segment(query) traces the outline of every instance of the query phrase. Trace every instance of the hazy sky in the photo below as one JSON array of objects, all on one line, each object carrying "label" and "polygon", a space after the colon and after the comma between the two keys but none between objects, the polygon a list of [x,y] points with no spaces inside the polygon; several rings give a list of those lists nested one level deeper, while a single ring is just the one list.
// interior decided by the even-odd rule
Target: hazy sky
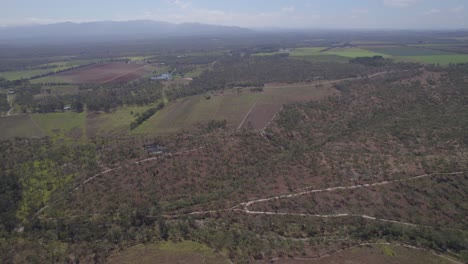
[{"label": "hazy sky", "polygon": [[465,9],[466,0],[288,0],[139,0],[0,0],[0,25],[18,25],[36,23],[42,24],[67,21],[78,22],[104,20],[126,20],[147,19],[174,22],[195,22],[259,28],[265,27],[302,28],[375,28],[422,29],[468,28],[468,5]]}]

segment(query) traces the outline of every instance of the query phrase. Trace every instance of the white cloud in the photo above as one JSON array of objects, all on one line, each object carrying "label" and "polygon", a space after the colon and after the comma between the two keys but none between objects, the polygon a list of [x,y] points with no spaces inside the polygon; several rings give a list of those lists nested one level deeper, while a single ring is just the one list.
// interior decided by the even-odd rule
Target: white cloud
[{"label": "white cloud", "polygon": [[437,9],[431,9],[423,13],[425,15],[432,15],[441,13],[441,10]]},{"label": "white cloud", "polygon": [[295,11],[295,7],[293,6],[289,6],[282,8],[282,11],[286,13],[291,13]]},{"label": "white cloud", "polygon": [[460,13],[464,11],[464,6],[460,6],[453,8],[449,10],[449,12],[454,13]]},{"label": "white cloud", "polygon": [[418,2],[420,2],[420,0],[385,0],[383,1],[386,6],[401,8],[411,6],[417,3]]},{"label": "white cloud", "polygon": [[180,8],[185,9],[191,5],[191,3],[189,2],[184,1],[180,0],[172,0],[172,4],[173,4],[179,7]]},{"label": "white cloud", "polygon": [[354,14],[368,14],[369,12],[369,10],[367,9],[351,9],[351,12]]}]

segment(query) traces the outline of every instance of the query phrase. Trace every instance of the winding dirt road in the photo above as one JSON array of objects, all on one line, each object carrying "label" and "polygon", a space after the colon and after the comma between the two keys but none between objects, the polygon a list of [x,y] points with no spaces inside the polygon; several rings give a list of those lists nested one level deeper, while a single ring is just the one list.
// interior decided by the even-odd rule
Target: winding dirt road
[{"label": "winding dirt road", "polygon": [[[358,217],[369,220],[391,223],[415,227],[428,227],[432,228],[431,226],[421,225],[395,220],[378,218],[372,216],[366,215],[344,213],[342,214],[311,214],[297,213],[283,212],[261,211],[253,211],[248,208],[254,204],[268,202],[281,199],[288,199],[314,193],[331,192],[342,190],[348,190],[393,184],[394,183],[401,182],[412,181],[437,175],[450,175],[454,176],[463,174],[465,172],[453,172],[451,173],[441,173],[425,174],[405,179],[400,179],[388,181],[384,181],[370,184],[343,186],[334,187],[323,189],[317,189],[275,196],[267,198],[261,198],[241,203],[231,208],[227,209],[203,211],[197,211],[184,214],[174,215],[165,215],[169,218],[176,218],[190,215],[193,216],[212,215],[224,212],[233,211],[243,213],[250,215],[291,216],[327,218]],[[313,188],[311,187],[307,187],[301,190]]]}]

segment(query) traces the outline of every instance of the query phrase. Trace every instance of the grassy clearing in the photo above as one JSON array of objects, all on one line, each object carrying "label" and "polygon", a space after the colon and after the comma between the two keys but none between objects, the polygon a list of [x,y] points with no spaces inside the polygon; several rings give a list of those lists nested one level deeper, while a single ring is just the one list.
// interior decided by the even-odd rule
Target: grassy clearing
[{"label": "grassy clearing", "polygon": [[[25,79],[44,74],[51,73],[68,69],[91,63],[98,60],[79,60],[75,61],[66,61],[50,63],[37,66],[38,67],[52,66],[54,68],[42,69],[35,69],[15,71],[0,72],[0,76],[8,80],[16,80]],[[46,79],[53,76],[47,76],[42,78],[39,78],[39,80],[46,78],[45,80],[41,81],[34,81],[37,82],[63,82],[63,80],[53,79]]]},{"label": "grassy clearing", "polygon": [[198,67],[192,71],[185,74],[184,77],[185,78],[194,78],[200,76],[204,71],[208,69],[208,67],[200,67],[202,66]]},{"label": "grassy clearing", "polygon": [[209,101],[202,96],[194,96],[180,99],[171,103],[148,120],[131,133],[138,134],[165,133],[173,133],[185,129],[189,130],[197,127],[198,124],[208,122],[212,120],[226,120],[229,127],[236,127],[240,122],[259,96],[261,94],[252,93],[247,91],[237,94],[231,94],[223,96],[212,96]]},{"label": "grassy clearing", "polygon": [[297,57],[298,59],[302,59],[311,62],[316,62],[314,63],[321,62],[329,62],[348,63],[350,59],[351,58],[341,56],[333,55],[318,55],[316,56],[309,56]]},{"label": "grassy clearing", "polygon": [[0,78],[4,78],[8,80],[17,80],[30,78],[35,76],[48,73],[53,71],[50,69],[40,69],[38,70],[32,70],[16,71],[0,72]]},{"label": "grassy clearing", "polygon": [[88,134],[92,134],[89,136],[97,135],[126,134],[130,132],[130,124],[135,120],[135,116],[142,113],[152,106],[126,106],[115,110],[110,113],[88,113],[87,118],[87,126]]},{"label": "grassy clearing", "polygon": [[167,242],[162,242],[157,244],[139,245],[128,249],[114,256],[111,256],[106,263],[125,264],[135,263],[144,264],[156,263],[161,264],[186,263],[195,263],[214,264],[231,263],[226,257],[219,253],[215,253],[212,249],[202,244],[190,241],[179,242],[181,243]]},{"label": "grassy clearing", "polygon": [[375,48],[377,47],[369,48],[365,48],[368,50],[374,52],[386,54],[392,56],[422,56],[443,55],[454,55],[454,53],[449,52],[445,51],[435,50],[427,48],[409,47],[400,47],[394,46],[396,47],[383,47]]},{"label": "grassy clearing", "polygon": [[1,126],[0,135],[0,139],[4,140],[9,139],[16,137],[41,137],[45,136],[41,129],[32,121],[29,115],[12,115],[14,116],[2,117],[0,119],[0,128]]},{"label": "grassy clearing", "polygon": [[290,52],[290,56],[297,57],[309,56],[313,56],[322,55],[321,51],[325,49],[325,47],[309,47],[307,48],[297,48],[292,50],[292,52]]},{"label": "grassy clearing", "polygon": [[369,57],[376,56],[389,57],[388,55],[381,53],[371,51],[359,48],[334,48],[322,53],[323,54],[334,55],[346,57],[350,58],[363,57]]},{"label": "grassy clearing", "polygon": [[48,136],[55,140],[60,140],[81,139],[86,137],[86,128],[85,123],[86,117],[86,113],[64,112],[62,113],[33,114],[32,118],[45,133]]}]

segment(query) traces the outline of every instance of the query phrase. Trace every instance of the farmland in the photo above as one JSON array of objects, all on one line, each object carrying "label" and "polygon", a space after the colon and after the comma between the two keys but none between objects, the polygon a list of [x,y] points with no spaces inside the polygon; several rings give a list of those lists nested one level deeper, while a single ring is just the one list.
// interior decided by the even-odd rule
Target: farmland
[{"label": "farmland", "polygon": [[121,82],[125,82],[133,80],[138,78],[146,74],[148,65],[135,64],[113,63],[109,63],[105,64],[98,64],[85,67],[57,74],[51,77],[57,77],[68,83],[98,83]]},{"label": "farmland", "polygon": [[85,123],[85,113],[64,112],[63,113],[36,114],[31,117],[44,132],[48,136],[55,140],[67,140],[71,139],[76,140],[86,138]]},{"label": "farmland", "polygon": [[0,120],[1,133],[0,134],[0,139],[4,140],[11,139],[16,137],[39,138],[45,136],[45,134],[40,127],[37,126],[37,125],[31,117],[27,115],[13,115],[6,117],[1,117]]},{"label": "farmland", "polygon": [[30,69],[24,70],[10,71],[0,72],[0,78],[4,78],[8,80],[14,80],[27,79],[38,76],[47,74],[51,74],[57,72],[75,68],[76,67],[92,63],[94,60],[79,60],[75,61],[64,61],[44,64],[35,66]]},{"label": "farmland", "polygon": [[362,57],[366,57],[379,56],[388,57],[388,56],[382,53],[375,52],[359,48],[333,48],[323,53],[327,54],[341,56],[351,58]]},{"label": "farmland", "polygon": [[361,43],[362,46],[341,48],[311,47],[290,49],[290,51],[284,51],[268,53],[259,53],[254,56],[268,56],[282,54],[287,54],[292,57],[299,58],[313,62],[347,62],[350,58],[380,56],[398,61],[403,61],[427,64],[437,64],[446,66],[452,63],[464,63],[468,62],[468,54],[462,54],[453,52],[450,48],[458,48],[452,44],[446,44],[440,45],[432,44],[408,46],[392,45],[383,43],[377,46],[375,44]]},{"label": "farmland", "polygon": [[312,100],[318,100],[334,93],[330,87],[319,87],[314,85],[301,83],[296,85],[276,84],[267,85],[262,92],[251,92],[250,89],[234,89],[225,91],[222,93],[212,95],[208,100],[202,96],[196,96],[180,99],[170,104],[164,109],[158,113],[135,131],[136,134],[161,133],[172,133],[177,132],[183,129],[192,130],[196,128],[200,124],[206,123],[212,120],[226,120],[228,129],[237,129],[242,122],[242,127],[252,127],[255,129],[263,129],[280,109],[283,104],[297,102]]},{"label": "farmland", "polygon": [[[0,263],[292,263],[353,263],[410,264],[463,263],[468,261],[468,204],[468,146],[467,142],[468,114],[466,95],[468,65],[450,63],[464,60],[462,39],[453,39],[454,45],[433,38],[437,33],[414,34],[385,32],[343,34],[303,32],[299,34],[276,34],[238,38],[203,38],[151,40],[93,45],[75,44],[63,48],[39,47],[35,50],[12,49],[16,55],[0,54],[0,67],[8,71],[49,70],[87,61],[92,64],[31,80],[9,81],[0,78],[0,156]],[[149,77],[170,73],[168,80],[154,80]],[[460,35],[445,32],[443,37]],[[424,65],[438,61],[439,65]]]}]

